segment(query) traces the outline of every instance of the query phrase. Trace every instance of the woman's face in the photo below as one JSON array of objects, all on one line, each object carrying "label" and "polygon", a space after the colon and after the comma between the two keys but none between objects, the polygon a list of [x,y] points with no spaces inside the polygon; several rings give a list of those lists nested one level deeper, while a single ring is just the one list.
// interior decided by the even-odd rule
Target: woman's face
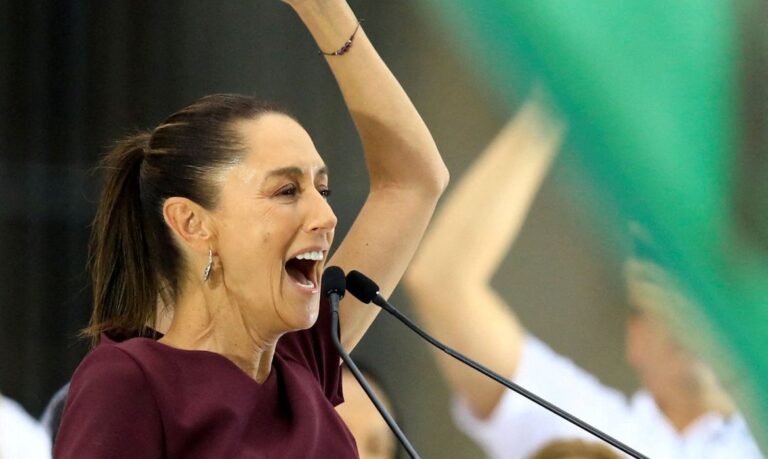
[{"label": "woman's face", "polygon": [[246,147],[244,161],[222,172],[218,205],[212,214],[216,234],[215,251],[219,261],[216,266],[230,303],[237,307],[247,325],[257,324],[261,332],[274,333],[307,328],[314,324],[318,314],[320,294],[320,277],[332,241],[337,220],[327,201],[328,187],[328,173],[308,134],[296,121],[282,114],[270,113],[253,120],[240,121],[235,125]]}]

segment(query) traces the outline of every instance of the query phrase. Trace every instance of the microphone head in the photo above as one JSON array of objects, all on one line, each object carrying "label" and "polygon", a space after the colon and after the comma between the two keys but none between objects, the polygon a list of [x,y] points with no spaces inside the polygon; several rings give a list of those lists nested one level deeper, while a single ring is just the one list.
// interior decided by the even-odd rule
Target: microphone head
[{"label": "microphone head", "polygon": [[330,266],[323,271],[321,282],[321,291],[323,295],[328,296],[332,293],[336,293],[341,297],[345,295],[346,282],[344,273],[342,269],[336,266]]},{"label": "microphone head", "polygon": [[355,270],[353,270],[347,274],[346,280],[348,289],[352,295],[362,302],[368,304],[378,296],[379,292],[379,288],[377,284],[365,275]]}]

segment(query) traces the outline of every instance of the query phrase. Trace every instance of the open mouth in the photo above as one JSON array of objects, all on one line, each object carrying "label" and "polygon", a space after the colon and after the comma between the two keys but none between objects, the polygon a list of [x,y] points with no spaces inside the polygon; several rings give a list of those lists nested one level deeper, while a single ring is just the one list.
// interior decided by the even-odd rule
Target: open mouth
[{"label": "open mouth", "polygon": [[298,285],[304,288],[313,289],[318,286],[317,271],[318,264],[323,260],[324,256],[323,252],[319,251],[308,251],[288,260],[285,264],[285,270],[289,277]]}]

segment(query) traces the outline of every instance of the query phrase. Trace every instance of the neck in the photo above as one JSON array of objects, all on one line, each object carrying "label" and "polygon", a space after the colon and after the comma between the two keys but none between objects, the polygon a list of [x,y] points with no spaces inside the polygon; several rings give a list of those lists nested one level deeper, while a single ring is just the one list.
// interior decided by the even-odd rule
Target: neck
[{"label": "neck", "polygon": [[656,402],[665,416],[678,432],[683,432],[701,417],[708,413],[716,413],[722,416],[727,416],[733,414],[733,407],[726,398],[698,393],[698,391],[691,390],[664,397],[655,396]]},{"label": "neck", "polygon": [[659,402],[659,407],[669,422],[672,424],[676,431],[683,432],[699,418],[710,411],[700,405],[683,403],[679,402],[673,403],[663,403]]},{"label": "neck", "polygon": [[269,333],[248,324],[242,312],[243,308],[229,300],[224,294],[218,295],[214,290],[204,291],[204,287],[189,289],[175,304],[174,316],[166,334],[160,341],[164,344],[180,349],[209,351],[222,355],[234,363],[255,380],[260,383],[267,379],[270,373],[276,345],[281,333]]}]

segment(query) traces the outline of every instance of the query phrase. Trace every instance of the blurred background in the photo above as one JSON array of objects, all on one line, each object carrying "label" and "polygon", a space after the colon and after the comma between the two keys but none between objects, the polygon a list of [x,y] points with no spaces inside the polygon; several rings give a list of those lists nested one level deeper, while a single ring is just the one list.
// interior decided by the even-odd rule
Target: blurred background
[{"label": "blurred background", "polygon": [[[365,198],[367,181],[358,139],[331,74],[295,14],[278,0],[241,1],[169,0],[1,1],[0,6],[0,371],[0,391],[38,417],[52,394],[67,381],[88,348],[77,332],[86,325],[91,303],[86,265],[88,235],[99,183],[92,169],[109,144],[133,130],[154,126],[175,110],[206,94],[225,92],[252,94],[284,105],[305,125],[332,172],[333,206],[339,218],[338,242]],[[565,114],[575,114],[576,135],[570,136],[534,204],[521,235],[494,279],[494,285],[531,331],[608,384],[630,393],[638,385],[623,360],[623,326],[628,312],[619,269],[629,244],[614,227],[627,207],[638,210],[638,200],[623,199],[616,182],[603,181],[612,167],[624,171],[633,161],[602,163],[600,154],[616,144],[589,136],[597,131],[579,122],[588,117],[598,124],[612,112],[583,112],[559,69],[545,58],[536,58],[536,46],[522,46],[514,53],[482,46],[494,43],[485,34],[520,43],[504,33],[522,33],[546,22],[547,7],[516,16],[520,28],[512,31],[489,19],[505,2],[480,1],[486,10],[466,15],[472,2],[393,0],[350,0],[371,39],[419,109],[442,153],[455,182],[528,95],[534,75],[549,83]],[[478,457],[480,452],[453,427],[448,412],[450,396],[425,345],[391,319],[382,315],[352,356],[378,372],[398,409],[404,430],[424,457]],[[765,155],[765,122],[756,124],[740,170],[724,169],[741,184],[754,247],[766,246],[759,209],[765,209]],[[757,351],[766,333],[764,309],[747,302],[741,312],[755,318],[749,342],[736,346],[737,352]],[[671,244],[679,239],[673,221],[662,219],[658,226]],[[750,355],[755,374],[764,378],[764,357]],[[398,291],[390,300],[408,313],[408,299]],[[749,94],[761,101],[766,93],[758,80]],[[754,27],[757,46],[761,57],[764,32]],[[629,181],[623,184],[642,195],[644,183]],[[659,215],[651,204],[642,208],[645,215]],[[740,329],[732,326],[722,333],[726,338]],[[611,37],[605,35],[583,43],[589,45]],[[762,116],[765,106],[758,104],[754,116]],[[693,263],[680,248],[680,258]]]}]

